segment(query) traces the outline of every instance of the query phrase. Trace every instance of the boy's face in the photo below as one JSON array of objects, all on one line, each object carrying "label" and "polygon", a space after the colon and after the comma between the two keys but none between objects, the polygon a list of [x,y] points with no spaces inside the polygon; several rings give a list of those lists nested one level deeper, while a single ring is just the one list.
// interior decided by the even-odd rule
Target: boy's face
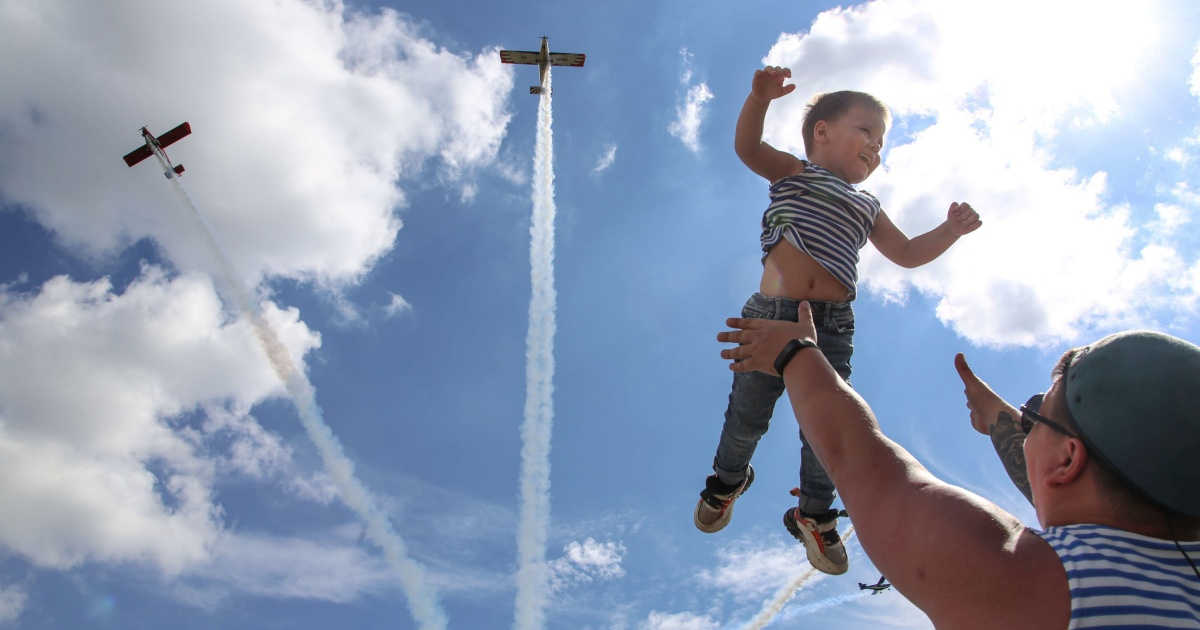
[{"label": "boy's face", "polygon": [[816,123],[813,133],[814,146],[809,157],[810,161],[826,169],[849,184],[857,184],[867,179],[880,164],[880,154],[886,129],[882,114],[870,108],[856,105],[832,121],[821,120]]}]

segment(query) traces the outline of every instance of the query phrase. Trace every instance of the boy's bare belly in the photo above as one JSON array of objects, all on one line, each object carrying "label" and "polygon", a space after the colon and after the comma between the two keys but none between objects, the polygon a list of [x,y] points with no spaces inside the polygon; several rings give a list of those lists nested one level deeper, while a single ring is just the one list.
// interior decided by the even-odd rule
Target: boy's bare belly
[{"label": "boy's bare belly", "polygon": [[770,249],[764,264],[764,268],[759,290],[763,295],[775,297],[785,297],[800,300],[845,302],[849,294],[849,290],[818,262],[786,241],[782,241]]}]

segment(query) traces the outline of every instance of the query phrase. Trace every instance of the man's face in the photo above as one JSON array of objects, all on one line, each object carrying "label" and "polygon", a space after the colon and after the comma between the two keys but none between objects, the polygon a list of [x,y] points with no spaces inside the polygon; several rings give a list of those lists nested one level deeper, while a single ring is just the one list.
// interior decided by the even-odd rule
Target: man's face
[{"label": "man's face", "polygon": [[826,169],[849,184],[857,184],[867,179],[880,164],[880,158],[886,126],[882,115],[871,108],[855,105],[832,121],[818,121],[814,129],[815,152],[809,156],[812,162]]}]

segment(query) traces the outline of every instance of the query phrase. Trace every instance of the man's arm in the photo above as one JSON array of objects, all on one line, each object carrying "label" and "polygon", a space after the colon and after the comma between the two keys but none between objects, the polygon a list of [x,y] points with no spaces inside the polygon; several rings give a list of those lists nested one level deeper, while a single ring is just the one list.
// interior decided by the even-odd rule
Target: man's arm
[{"label": "man's arm", "polygon": [[929,263],[944,253],[962,236],[978,229],[982,223],[979,216],[969,204],[954,202],[949,208],[946,221],[928,232],[914,238],[910,239],[892,222],[885,212],[880,212],[869,238],[873,245],[887,258],[898,265],[907,268],[913,268]]},{"label": "man's arm", "polygon": [[[836,374],[819,351],[802,348],[787,365],[783,374],[787,391],[801,429],[837,487],[864,549],[876,566],[911,601],[928,614],[936,627],[1005,628],[1064,627],[1070,609],[1063,567],[1048,544],[999,507],[971,493],[937,479],[904,449],[883,435],[868,405]],[[741,360],[729,367],[736,371],[757,370],[772,373],[775,357],[788,340],[796,338],[816,339],[806,303],[801,309],[801,323],[730,318],[727,323],[738,331],[721,333],[717,340],[743,344],[721,352],[724,358]]]},{"label": "man's arm", "polygon": [[739,115],[735,131],[734,149],[738,156],[749,169],[772,183],[782,178],[799,173],[803,168],[800,159],[789,153],[778,150],[762,140],[765,117],[771,101],[795,90],[795,84],[783,85],[783,81],[791,76],[790,70],[786,68],[768,67],[755,72],[751,92],[748,96]]},{"label": "man's arm", "polygon": [[964,390],[973,428],[979,432],[990,436],[993,445],[1007,473],[1014,484],[1029,501],[1033,502],[1024,452],[1025,435],[1019,424],[1020,414],[1018,410],[999,396],[983,381],[976,376],[967,363],[963,353],[958,353],[955,358],[955,367],[964,384]]}]

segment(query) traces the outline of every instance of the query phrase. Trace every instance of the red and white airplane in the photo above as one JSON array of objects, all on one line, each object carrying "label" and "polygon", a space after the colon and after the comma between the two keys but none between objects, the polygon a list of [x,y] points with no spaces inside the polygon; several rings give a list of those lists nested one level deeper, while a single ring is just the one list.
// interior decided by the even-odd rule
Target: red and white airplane
[{"label": "red and white airplane", "polygon": [[585,54],[549,52],[548,45],[548,37],[543,35],[540,52],[500,50],[501,63],[538,65],[540,74],[540,85],[530,87],[530,94],[541,94],[545,84],[547,68],[551,65],[560,66],[583,67],[585,60]]},{"label": "red and white airplane", "polygon": [[192,132],[189,122],[185,122],[156,138],[146,127],[142,127],[141,131],[145,144],[124,156],[124,161],[131,167],[154,155],[159,154],[164,162],[168,165],[168,170],[163,173],[169,179],[183,173],[185,169],[182,165],[172,165],[166,155],[164,148],[187,136]]}]

